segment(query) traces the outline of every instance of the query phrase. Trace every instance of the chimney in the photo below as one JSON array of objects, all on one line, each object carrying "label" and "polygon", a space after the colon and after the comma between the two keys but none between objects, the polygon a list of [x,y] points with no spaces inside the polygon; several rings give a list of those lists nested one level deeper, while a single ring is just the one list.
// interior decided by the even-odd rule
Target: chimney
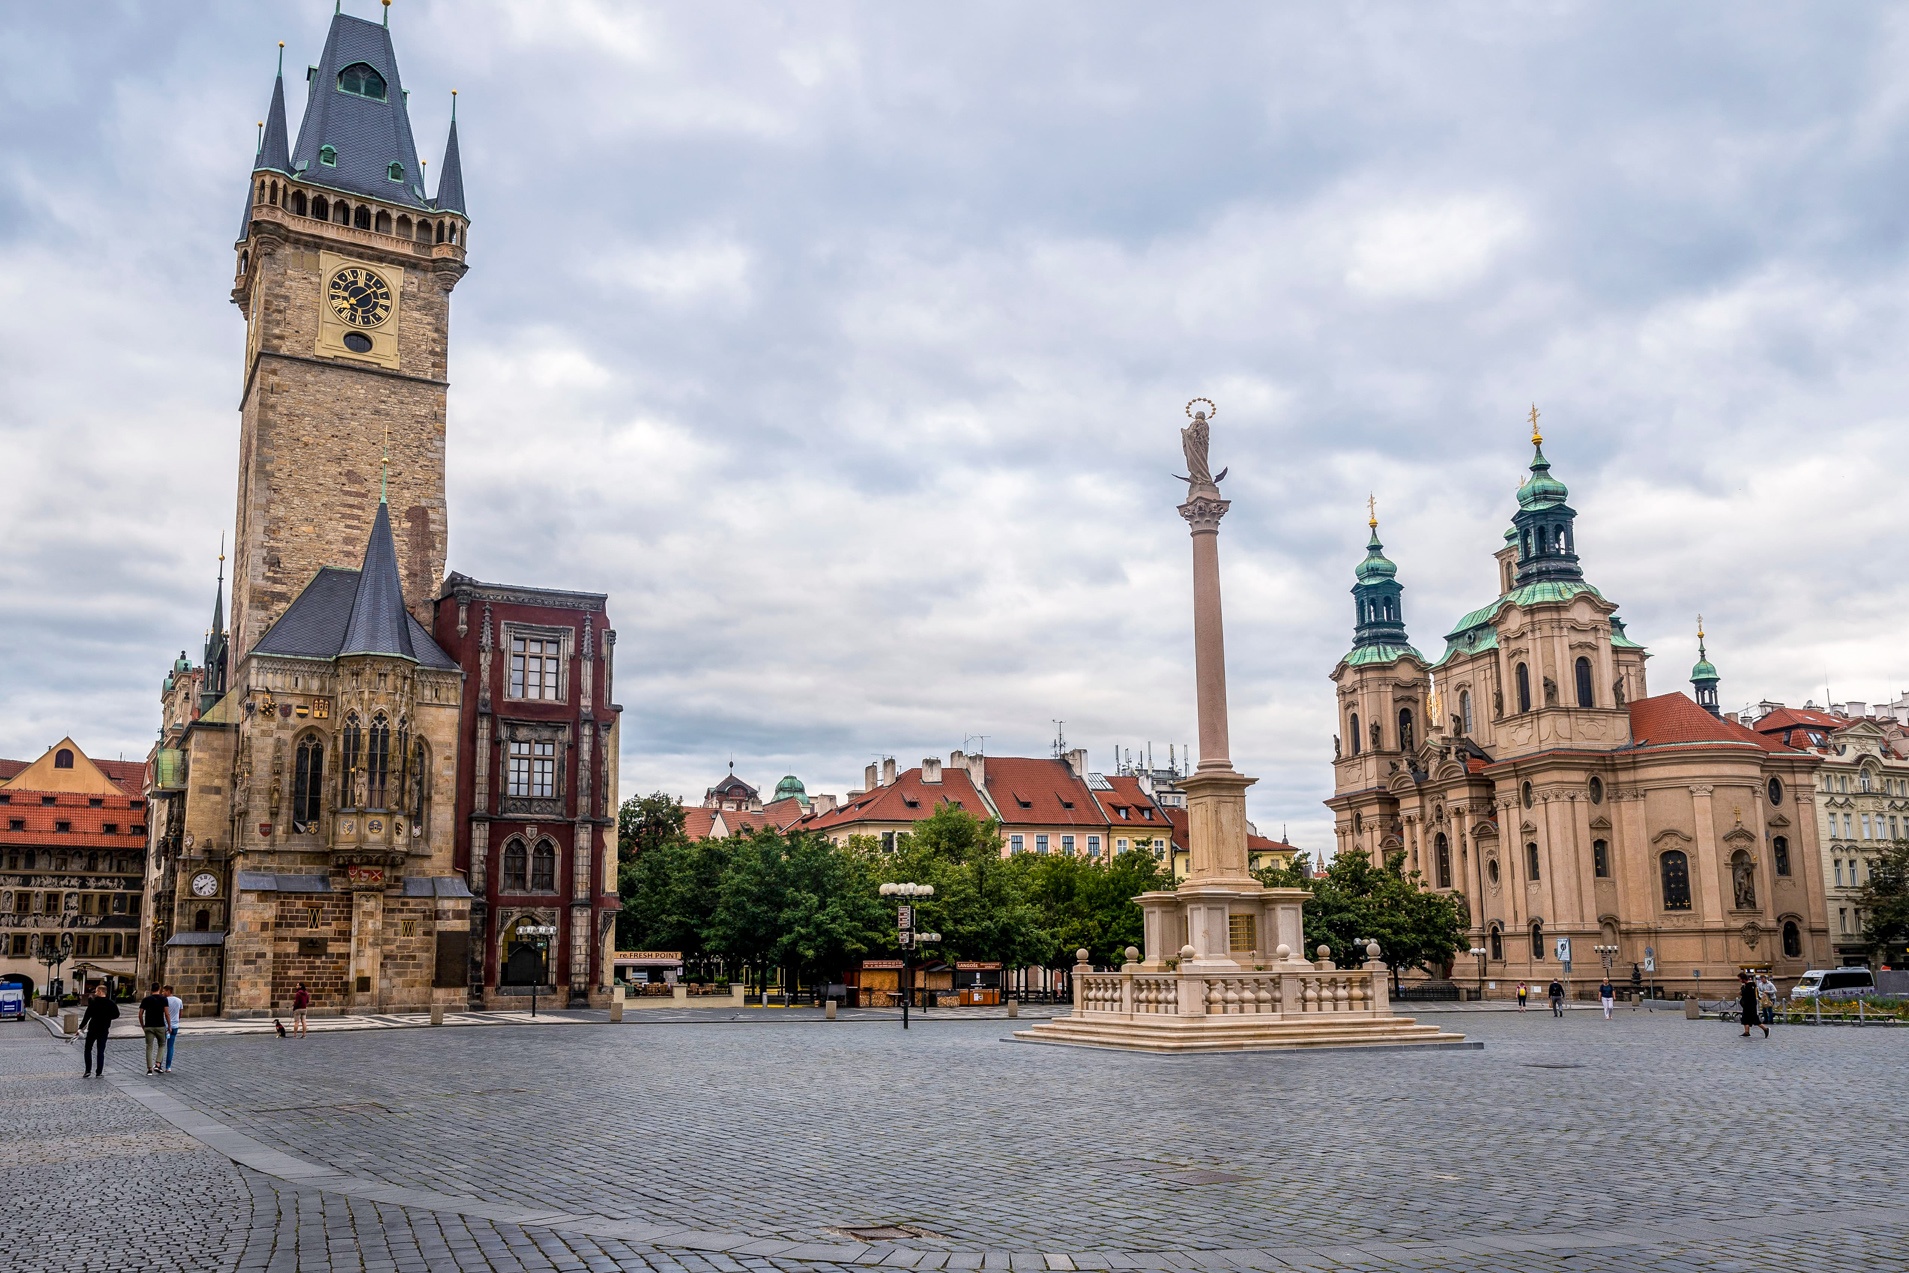
[{"label": "chimney", "polygon": [[878,785],[878,766],[872,761],[865,768],[864,791],[874,791]]},{"label": "chimney", "polygon": [[1075,777],[1084,781],[1086,773],[1087,761],[1087,753],[1085,748],[1077,748],[1066,753],[1064,758]]},{"label": "chimney", "polygon": [[811,811],[813,815],[825,814],[834,812],[837,807],[837,800],[833,794],[825,793],[818,793],[811,796]]},{"label": "chimney", "polygon": [[961,767],[965,769],[972,784],[978,789],[985,788],[985,756],[981,754],[967,755],[961,752],[953,752],[951,756],[951,766],[958,757]]},{"label": "chimney", "polygon": [[941,784],[941,763],[937,757],[926,757],[922,760],[921,771],[921,782],[925,784]]},{"label": "chimney", "polygon": [[896,761],[892,758],[885,758],[882,763],[881,772],[881,780],[884,787],[895,784],[897,775],[897,768]]}]

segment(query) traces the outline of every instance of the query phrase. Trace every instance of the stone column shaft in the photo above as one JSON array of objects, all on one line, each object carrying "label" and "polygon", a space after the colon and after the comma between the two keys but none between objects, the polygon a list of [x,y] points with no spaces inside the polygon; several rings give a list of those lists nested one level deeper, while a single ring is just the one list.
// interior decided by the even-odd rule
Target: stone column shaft
[{"label": "stone column shaft", "polygon": [[1193,557],[1195,654],[1200,769],[1231,769],[1227,709],[1225,663],[1217,538],[1219,523],[1230,505],[1214,493],[1196,492],[1178,509],[1191,526]]}]

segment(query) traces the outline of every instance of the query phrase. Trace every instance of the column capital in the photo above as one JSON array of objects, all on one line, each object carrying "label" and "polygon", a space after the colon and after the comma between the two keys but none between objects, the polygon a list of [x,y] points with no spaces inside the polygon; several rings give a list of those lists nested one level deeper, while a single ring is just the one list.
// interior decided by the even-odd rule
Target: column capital
[{"label": "column capital", "polygon": [[1202,493],[1192,495],[1187,502],[1177,507],[1180,515],[1188,521],[1194,533],[1216,533],[1220,521],[1230,508],[1230,501],[1218,497],[1217,493],[1210,496]]}]

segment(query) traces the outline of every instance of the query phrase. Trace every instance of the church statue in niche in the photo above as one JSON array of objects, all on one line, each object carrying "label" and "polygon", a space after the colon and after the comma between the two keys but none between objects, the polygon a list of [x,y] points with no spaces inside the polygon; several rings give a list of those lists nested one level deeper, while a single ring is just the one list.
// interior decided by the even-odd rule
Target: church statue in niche
[{"label": "church statue in niche", "polygon": [[1745,910],[1757,909],[1754,865],[1748,852],[1739,850],[1732,855],[1731,866],[1735,908]]}]

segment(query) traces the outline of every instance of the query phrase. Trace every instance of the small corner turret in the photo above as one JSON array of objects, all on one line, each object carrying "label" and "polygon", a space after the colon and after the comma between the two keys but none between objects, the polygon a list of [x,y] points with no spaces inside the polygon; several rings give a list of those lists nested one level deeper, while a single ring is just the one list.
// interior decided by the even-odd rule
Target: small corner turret
[{"label": "small corner turret", "polygon": [[1719,674],[1715,666],[1708,660],[1702,616],[1698,615],[1699,659],[1692,669],[1690,677],[1696,702],[1713,716],[1720,716],[1718,693]]},{"label": "small corner turret", "polygon": [[1534,454],[1528,476],[1516,494],[1519,506],[1511,527],[1517,534],[1517,585],[1558,581],[1582,582],[1583,574],[1575,548],[1575,511],[1566,504],[1568,493],[1565,484],[1551,475],[1550,465],[1542,450],[1543,437],[1538,427],[1539,411],[1533,404],[1529,416]]}]

